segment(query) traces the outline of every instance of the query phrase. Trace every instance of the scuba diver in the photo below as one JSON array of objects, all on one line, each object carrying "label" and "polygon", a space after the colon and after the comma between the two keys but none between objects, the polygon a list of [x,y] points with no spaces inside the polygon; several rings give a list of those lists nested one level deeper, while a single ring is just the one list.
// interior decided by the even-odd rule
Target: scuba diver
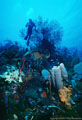
[{"label": "scuba diver", "polygon": [[31,37],[32,33],[32,30],[34,26],[36,31],[36,26],[32,20],[30,18],[29,21],[26,25],[25,27],[28,27],[27,32],[27,34],[24,39],[27,40],[28,37],[27,45],[29,45],[29,41]]}]

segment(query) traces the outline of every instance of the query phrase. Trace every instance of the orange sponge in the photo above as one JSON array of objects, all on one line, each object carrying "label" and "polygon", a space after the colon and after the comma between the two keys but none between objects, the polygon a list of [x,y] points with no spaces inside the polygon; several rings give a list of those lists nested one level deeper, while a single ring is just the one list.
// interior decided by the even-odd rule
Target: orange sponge
[{"label": "orange sponge", "polygon": [[59,96],[62,103],[63,101],[66,105],[71,107],[71,103],[69,102],[71,99],[72,92],[72,88],[68,87],[69,88],[65,87],[63,89],[62,87],[59,91]]}]

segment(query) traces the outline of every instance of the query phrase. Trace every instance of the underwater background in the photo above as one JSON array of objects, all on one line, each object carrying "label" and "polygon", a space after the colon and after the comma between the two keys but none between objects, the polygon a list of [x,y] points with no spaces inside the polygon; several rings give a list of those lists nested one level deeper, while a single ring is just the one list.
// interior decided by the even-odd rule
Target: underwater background
[{"label": "underwater background", "polygon": [[[62,44],[69,47],[73,46],[77,46],[80,50],[81,49],[82,35],[82,23],[81,25],[82,17],[81,15],[82,11],[82,1],[80,0],[76,1],[78,0],[51,0],[53,1],[47,0],[40,0],[42,1],[34,0],[11,0],[3,0],[5,1],[0,1],[0,12],[1,10],[0,17],[0,43],[2,40],[9,39],[10,39],[14,41],[20,41],[21,38],[19,36],[19,31],[22,27],[23,29],[25,25],[28,20],[28,18],[37,19],[38,16],[41,16],[43,19],[56,20],[60,23],[63,28],[64,32],[64,35],[62,40]],[[21,40],[21,44],[25,41]]]},{"label": "underwater background", "polygon": [[0,120],[47,120],[68,119],[78,119],[76,120],[82,119],[82,21],[82,0],[4,0],[0,2]]}]

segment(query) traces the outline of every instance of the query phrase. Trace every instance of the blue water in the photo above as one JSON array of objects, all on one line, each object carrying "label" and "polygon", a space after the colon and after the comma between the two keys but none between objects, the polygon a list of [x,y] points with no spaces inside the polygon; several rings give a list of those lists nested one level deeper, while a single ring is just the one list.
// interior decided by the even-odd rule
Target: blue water
[{"label": "blue water", "polygon": [[0,36],[0,43],[5,44],[5,40],[8,39],[8,40],[17,41],[22,45],[24,46],[26,44],[24,40],[20,38],[19,31],[23,28],[24,28],[26,23],[28,20],[28,18],[37,19],[38,16],[40,16],[44,19],[53,20],[57,20],[63,28],[64,32],[64,33],[62,41],[62,45],[65,46],[70,47],[75,46],[81,50],[82,36],[82,4],[82,0],[4,0],[0,1]]}]

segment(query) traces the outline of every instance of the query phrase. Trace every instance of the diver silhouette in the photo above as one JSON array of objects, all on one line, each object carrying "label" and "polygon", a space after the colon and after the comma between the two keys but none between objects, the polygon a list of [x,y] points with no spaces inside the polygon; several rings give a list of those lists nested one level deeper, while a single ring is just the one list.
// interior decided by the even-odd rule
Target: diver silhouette
[{"label": "diver silhouette", "polygon": [[25,27],[28,27],[27,32],[27,34],[24,39],[27,40],[28,37],[27,45],[29,45],[29,41],[31,37],[32,33],[32,30],[34,26],[36,31],[36,26],[32,20],[30,18],[28,23],[27,21],[27,23]]}]

